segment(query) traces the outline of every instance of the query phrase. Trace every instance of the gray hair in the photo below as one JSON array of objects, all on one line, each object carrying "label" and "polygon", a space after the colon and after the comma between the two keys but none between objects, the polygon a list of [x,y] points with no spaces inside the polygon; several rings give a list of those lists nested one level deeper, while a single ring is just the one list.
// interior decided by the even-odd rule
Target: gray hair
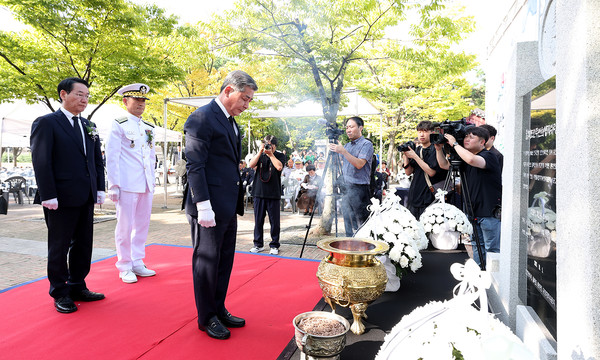
[{"label": "gray hair", "polygon": [[226,77],[220,91],[221,93],[228,86],[230,86],[239,92],[243,92],[247,86],[248,86],[255,91],[257,91],[258,87],[256,83],[252,77],[245,72],[240,70],[236,70],[229,73]]}]

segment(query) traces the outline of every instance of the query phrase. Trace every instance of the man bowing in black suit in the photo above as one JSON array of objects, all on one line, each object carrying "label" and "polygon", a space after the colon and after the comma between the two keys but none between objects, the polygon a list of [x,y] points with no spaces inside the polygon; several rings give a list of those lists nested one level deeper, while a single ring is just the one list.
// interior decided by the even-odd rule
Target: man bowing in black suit
[{"label": "man bowing in black suit", "polygon": [[241,156],[241,136],[240,131],[233,117],[239,115],[248,108],[255,92],[258,88],[255,82],[247,73],[238,70],[230,73],[225,79],[218,97],[205,106],[199,108],[190,115],[184,126],[186,142],[185,154],[188,179],[184,204],[187,218],[191,226],[191,235],[194,249],[192,261],[194,290],[198,317],[198,326],[211,337],[219,339],[229,339],[230,333],[227,327],[242,327],[246,324],[244,319],[231,315],[224,305],[234,258],[237,227],[236,213],[243,216],[243,198],[244,194],[238,166]]},{"label": "man bowing in black suit", "polygon": [[79,115],[87,107],[89,95],[88,82],[78,78],[68,78],[58,84],[58,95],[63,107],[55,112],[38,118],[33,122],[30,139],[33,165],[38,188],[34,202],[42,205],[48,232],[48,279],[50,283],[50,294],[54,299],[55,307],[58,312],[69,313],[78,310],[74,301],[92,301],[104,299],[104,295],[87,290],[85,279],[90,270],[93,243],[93,221],[94,203],[103,203],[105,196],[104,170],[99,138],[94,124]]}]

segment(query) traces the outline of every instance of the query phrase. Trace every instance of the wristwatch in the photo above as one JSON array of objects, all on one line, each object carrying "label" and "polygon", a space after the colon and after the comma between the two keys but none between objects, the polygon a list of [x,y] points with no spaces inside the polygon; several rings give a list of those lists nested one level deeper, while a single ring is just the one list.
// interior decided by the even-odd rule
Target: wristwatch
[{"label": "wristwatch", "polygon": [[452,145],[453,148],[458,145],[459,145],[459,143],[455,141]]}]

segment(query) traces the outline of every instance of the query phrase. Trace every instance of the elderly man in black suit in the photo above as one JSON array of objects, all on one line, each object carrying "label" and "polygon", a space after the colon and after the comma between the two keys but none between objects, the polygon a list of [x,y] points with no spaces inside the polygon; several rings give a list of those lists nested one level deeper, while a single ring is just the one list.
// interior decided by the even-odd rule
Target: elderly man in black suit
[{"label": "elderly man in black suit", "polygon": [[191,235],[194,249],[192,261],[194,290],[198,317],[198,327],[212,337],[218,339],[227,339],[230,335],[229,327],[242,327],[246,324],[244,319],[231,315],[224,305],[234,258],[237,227],[236,213],[243,216],[243,188],[238,166],[241,156],[241,132],[233,117],[239,115],[248,108],[249,104],[258,88],[254,80],[245,72],[237,70],[227,75],[217,98],[192,113],[184,125],[186,140],[185,154],[187,159],[186,165],[188,178],[184,203],[187,218],[191,226]]},{"label": "elderly man in black suit", "polygon": [[92,301],[104,299],[104,295],[87,290],[85,279],[90,270],[92,253],[94,203],[103,203],[105,196],[104,170],[99,138],[94,124],[80,116],[82,111],[87,107],[89,95],[88,82],[78,78],[68,78],[58,84],[58,93],[62,106],[55,112],[38,118],[33,122],[30,139],[33,165],[38,188],[34,202],[42,205],[48,232],[48,277],[50,284],[50,294],[54,299],[55,307],[58,312],[69,313],[78,310],[74,301]]}]

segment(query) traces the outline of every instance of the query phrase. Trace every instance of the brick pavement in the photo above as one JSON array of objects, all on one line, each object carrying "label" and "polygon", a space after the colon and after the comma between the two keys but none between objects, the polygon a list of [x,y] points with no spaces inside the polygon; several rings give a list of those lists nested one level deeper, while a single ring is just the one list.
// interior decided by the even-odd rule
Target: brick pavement
[{"label": "brick pavement", "polygon": [[[8,215],[0,215],[0,290],[46,276],[46,238],[47,232],[43,217],[42,206],[30,204],[19,205],[11,201],[9,205]],[[191,246],[190,231],[184,212],[180,210],[181,197],[177,197],[175,185],[170,185],[168,192],[167,208],[164,208],[164,193],[162,187],[157,188],[154,198],[150,228],[147,243],[156,243]],[[281,241],[280,256],[291,257],[299,257],[309,218],[286,211],[281,214]],[[94,227],[94,259],[103,258],[114,254],[114,236],[115,220],[97,222]],[[236,251],[249,251],[252,246],[254,221],[251,205],[243,217],[239,218]],[[303,258],[321,259],[327,254],[315,246],[316,238],[309,236]],[[267,246],[270,239],[268,219],[265,223],[265,242]],[[114,205],[108,200],[101,208],[107,211],[114,210]],[[318,217],[313,218],[313,228],[318,222]],[[341,215],[339,228],[343,229]]]}]

